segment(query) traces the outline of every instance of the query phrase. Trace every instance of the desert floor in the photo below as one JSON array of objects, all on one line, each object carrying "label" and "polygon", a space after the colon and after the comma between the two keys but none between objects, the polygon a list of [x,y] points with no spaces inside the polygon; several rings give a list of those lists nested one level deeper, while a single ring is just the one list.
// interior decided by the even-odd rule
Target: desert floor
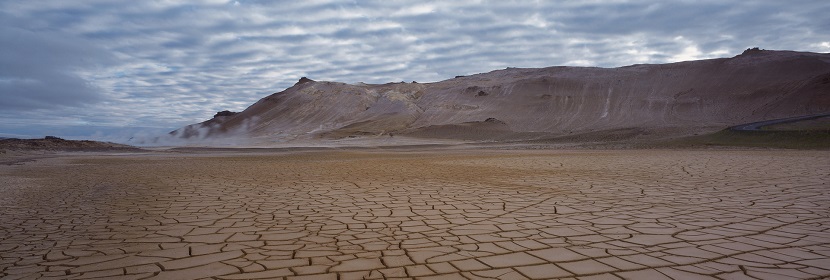
[{"label": "desert floor", "polygon": [[436,151],[349,150],[345,151],[189,152],[160,152],[140,154],[79,154],[42,157],[32,161],[9,161],[0,167],[0,276],[5,279],[31,278],[184,279],[208,278],[229,279],[281,278],[298,279],[420,278],[425,279],[529,278],[628,279],[802,279],[830,277],[830,151],[647,150],[553,151],[442,150]]}]

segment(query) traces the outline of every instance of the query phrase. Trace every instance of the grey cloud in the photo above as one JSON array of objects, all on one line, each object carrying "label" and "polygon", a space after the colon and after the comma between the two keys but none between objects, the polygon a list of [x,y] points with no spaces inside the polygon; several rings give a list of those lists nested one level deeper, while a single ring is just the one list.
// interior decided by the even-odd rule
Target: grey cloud
[{"label": "grey cloud", "polygon": [[35,32],[19,28],[6,26],[0,28],[0,45],[4,46],[0,56],[0,110],[25,110],[71,106],[81,106],[101,101],[106,98],[102,91],[82,77],[79,72],[94,71],[98,68],[111,63],[112,59],[106,52],[90,45],[84,40],[62,34],[45,31]]},{"label": "grey cloud", "polygon": [[[16,38],[21,44],[2,57],[0,109],[42,108],[53,103],[71,108],[26,113],[25,120],[31,123],[55,122],[174,128],[203,120],[219,110],[241,110],[260,98],[292,85],[301,75],[320,80],[377,83],[411,81],[427,82],[507,67],[543,67],[563,64],[610,67],[641,63],[657,63],[735,55],[747,47],[830,52],[829,2],[820,0],[782,1],[375,1],[336,2],[332,1],[211,1],[207,4],[180,2],[95,0],[76,3],[69,1],[0,1],[0,10],[12,12],[3,23],[18,29],[0,29],[0,38]],[[34,63],[16,58],[25,57],[26,51],[38,51],[38,45],[46,45]],[[9,94],[9,86],[44,95]],[[91,113],[73,111],[72,106],[88,106]],[[29,39],[21,40],[15,32],[30,32]],[[62,88],[62,95],[50,94],[48,89]],[[55,117],[70,114],[73,118]]]}]

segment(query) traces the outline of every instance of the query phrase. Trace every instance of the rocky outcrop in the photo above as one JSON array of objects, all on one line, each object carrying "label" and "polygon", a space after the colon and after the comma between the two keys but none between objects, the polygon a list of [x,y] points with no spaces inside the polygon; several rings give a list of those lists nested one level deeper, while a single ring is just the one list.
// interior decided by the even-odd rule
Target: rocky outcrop
[{"label": "rocky outcrop", "polygon": [[488,123],[503,124],[507,124],[506,123],[502,121],[495,118],[488,118],[483,122]]},{"label": "rocky outcrop", "polygon": [[228,117],[233,116],[237,114],[238,114],[238,112],[234,112],[226,110],[218,112],[214,115],[214,118],[223,117]]},{"label": "rocky outcrop", "polygon": [[306,77],[301,77],[298,82],[293,85],[296,86],[307,83],[312,82],[314,82],[315,81]]}]

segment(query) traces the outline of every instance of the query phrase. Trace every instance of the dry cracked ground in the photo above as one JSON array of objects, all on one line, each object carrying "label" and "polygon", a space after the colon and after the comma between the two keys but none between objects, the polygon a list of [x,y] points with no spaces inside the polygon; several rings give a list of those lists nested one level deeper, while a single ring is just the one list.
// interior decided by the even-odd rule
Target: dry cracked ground
[{"label": "dry cracked ground", "polygon": [[219,154],[70,155],[0,166],[0,276],[4,279],[266,279],[369,279],[392,278],[445,279],[818,279],[830,276],[830,153],[809,151],[476,151],[394,151],[287,152]]}]

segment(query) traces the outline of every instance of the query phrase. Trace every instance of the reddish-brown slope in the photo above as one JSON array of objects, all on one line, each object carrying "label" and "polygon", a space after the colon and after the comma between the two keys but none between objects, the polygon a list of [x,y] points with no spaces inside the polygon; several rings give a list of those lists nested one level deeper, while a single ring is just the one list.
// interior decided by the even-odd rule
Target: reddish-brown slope
[{"label": "reddish-brown slope", "polygon": [[[495,140],[540,138],[564,135],[626,130],[669,136],[679,136],[705,130],[713,130],[747,122],[819,113],[830,111],[830,54],[823,54],[783,51],[753,51],[731,58],[705,60],[656,65],[638,65],[616,68],[554,67],[539,69],[506,69],[428,84],[398,83],[380,85],[350,84],[304,80],[292,87],[264,98],[238,114],[187,127],[190,131],[203,130],[202,136],[217,137],[229,135],[291,140],[390,134],[435,137],[438,132],[457,127],[476,135],[477,123],[482,124],[480,132]],[[490,117],[504,122],[505,126],[494,130],[494,126],[482,122]],[[478,138],[473,135],[457,137],[458,132],[447,134],[449,138]]]}]

